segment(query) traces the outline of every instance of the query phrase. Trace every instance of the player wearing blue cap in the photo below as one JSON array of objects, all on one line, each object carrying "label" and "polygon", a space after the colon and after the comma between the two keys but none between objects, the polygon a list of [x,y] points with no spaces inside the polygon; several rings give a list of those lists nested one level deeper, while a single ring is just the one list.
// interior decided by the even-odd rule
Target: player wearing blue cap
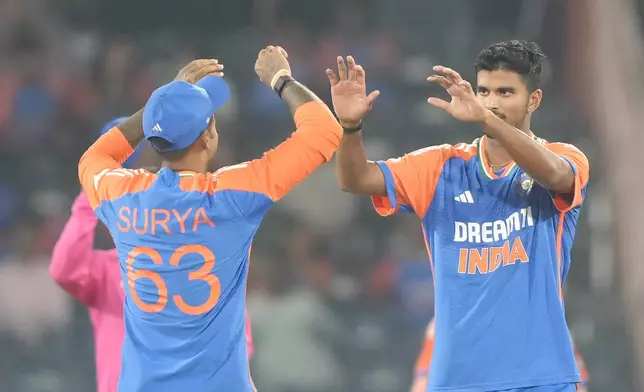
[{"label": "player wearing blue cap", "polygon": [[[260,52],[254,68],[260,80],[272,88],[287,104],[293,114],[297,129],[290,138],[261,158],[209,173],[208,169],[217,150],[218,138],[214,113],[227,101],[230,91],[221,76],[223,67],[215,60],[197,60],[184,67],[174,81],[156,90],[143,109],[104,135],[84,154],[79,163],[79,177],[97,216],[107,225],[115,241],[126,292],[124,307],[125,334],[119,391],[200,391],[223,391],[246,392],[254,390],[249,376],[244,329],[246,279],[251,242],[265,213],[294,186],[331,158],[340,141],[342,129],[328,108],[310,91],[292,78],[286,53],[282,48],[270,46]],[[365,96],[353,88],[357,81],[347,81],[334,89],[336,102],[342,102],[343,110],[336,115],[349,122],[364,116],[370,107]],[[162,157],[162,169],[155,174],[142,170],[124,170],[121,165],[144,137]]]}]

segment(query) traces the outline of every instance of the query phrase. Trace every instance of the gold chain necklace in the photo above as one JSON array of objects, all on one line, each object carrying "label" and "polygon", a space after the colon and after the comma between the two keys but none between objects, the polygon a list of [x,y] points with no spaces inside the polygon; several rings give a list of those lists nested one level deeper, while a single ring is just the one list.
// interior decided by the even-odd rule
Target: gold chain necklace
[{"label": "gold chain necklace", "polygon": [[[513,161],[511,160],[508,161],[502,164],[494,164],[488,163],[491,169],[497,168],[501,168],[505,167],[511,163]],[[489,162],[489,158],[488,157],[488,162]]]}]

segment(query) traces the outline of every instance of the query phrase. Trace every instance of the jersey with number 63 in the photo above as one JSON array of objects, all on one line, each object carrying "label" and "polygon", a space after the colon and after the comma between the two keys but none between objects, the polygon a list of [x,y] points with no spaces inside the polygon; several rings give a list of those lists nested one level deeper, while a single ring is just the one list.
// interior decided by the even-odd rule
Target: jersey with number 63
[{"label": "jersey with number 63", "polygon": [[253,387],[249,377],[244,328],[246,279],[252,239],[269,207],[324,162],[328,161],[339,144],[341,129],[326,106],[317,101],[300,106],[295,115],[297,130],[292,137],[259,159],[222,169],[215,173],[205,175],[189,172],[175,172],[166,168],[155,174],[142,170],[125,170],[120,165],[133,150],[119,129],[114,128],[98,140],[84,155],[79,164],[79,175],[97,216],[107,225],[114,239],[126,291],[124,314],[126,328],[119,392],[201,391],[252,391]]}]

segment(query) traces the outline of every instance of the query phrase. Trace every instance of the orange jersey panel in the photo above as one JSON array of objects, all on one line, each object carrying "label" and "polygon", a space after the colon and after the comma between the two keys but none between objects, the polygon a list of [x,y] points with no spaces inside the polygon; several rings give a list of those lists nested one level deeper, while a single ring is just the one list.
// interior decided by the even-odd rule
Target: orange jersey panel
[{"label": "orange jersey panel", "polygon": [[445,163],[452,158],[470,159],[476,155],[476,145],[462,143],[455,146],[448,145],[434,146],[421,149],[398,158],[390,159],[383,163],[391,170],[395,187],[396,201],[390,200],[389,196],[375,196],[371,198],[377,212],[383,216],[393,215],[401,206],[409,207],[422,219],[429,208],[438,181]]},{"label": "orange jersey panel", "polygon": [[555,207],[561,212],[567,212],[582,204],[583,198],[582,191],[589,181],[589,163],[587,157],[579,149],[572,145],[564,143],[551,143],[546,145],[552,152],[572,163],[576,170],[575,174],[574,191],[573,195],[556,195],[553,199]]}]

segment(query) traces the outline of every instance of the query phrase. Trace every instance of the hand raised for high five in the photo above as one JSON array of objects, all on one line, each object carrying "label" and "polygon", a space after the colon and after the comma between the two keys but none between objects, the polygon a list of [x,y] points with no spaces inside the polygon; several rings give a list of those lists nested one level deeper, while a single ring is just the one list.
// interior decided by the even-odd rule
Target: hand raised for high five
[{"label": "hand raised for high five", "polygon": [[287,59],[289,54],[282,48],[283,47],[270,45],[260,51],[254,67],[256,73],[260,79],[261,82],[273,89],[277,80],[281,76],[290,76],[291,72],[290,65]]},{"label": "hand raised for high five", "polygon": [[440,75],[432,75],[426,79],[430,82],[434,82],[439,84],[448,92],[451,97],[451,103],[438,98],[432,97],[428,99],[429,104],[444,110],[458,120],[470,122],[483,122],[489,111],[479,102],[474,92],[470,83],[462,78],[459,73],[449,68],[439,65],[433,67],[433,71]]},{"label": "hand raised for high five", "polygon": [[338,74],[336,75],[331,69],[327,69],[326,73],[330,81],[332,98],[334,110],[339,120],[341,125],[347,128],[352,128],[358,126],[364,117],[371,109],[373,103],[380,93],[376,90],[367,95],[366,92],[366,74],[362,66],[356,64],[352,56],[348,56],[347,59],[348,68],[342,57],[337,57]]}]

